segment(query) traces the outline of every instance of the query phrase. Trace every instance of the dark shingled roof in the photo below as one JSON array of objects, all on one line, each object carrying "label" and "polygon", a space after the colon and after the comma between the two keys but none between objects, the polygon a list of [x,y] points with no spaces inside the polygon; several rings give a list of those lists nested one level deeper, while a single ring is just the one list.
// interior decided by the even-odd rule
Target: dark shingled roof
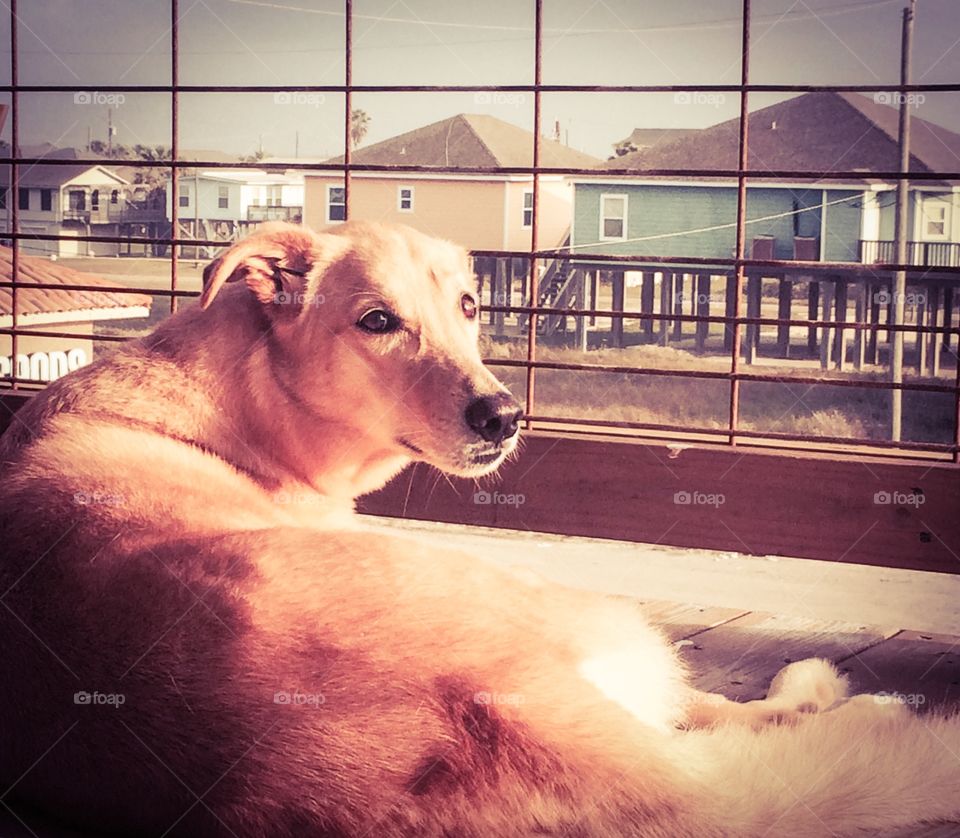
[{"label": "dark shingled roof", "polygon": [[[533,134],[515,125],[488,115],[460,114],[351,152],[351,162],[359,164],[384,165],[414,165],[428,167],[516,167],[531,166],[533,162]],[[553,140],[542,138],[540,165],[550,167],[593,168],[600,163],[598,159],[565,146]],[[343,162],[342,155],[328,162]]]},{"label": "dark shingled roof", "polygon": [[[856,93],[813,92],[750,113],[748,168],[756,169],[824,172],[848,170],[897,171],[899,164],[897,109]],[[660,146],[635,152],[606,162],[601,168],[676,169],[736,169],[738,156],[739,120],[734,118]],[[912,123],[910,172],[947,172],[960,170],[960,134],[914,116]]]}]

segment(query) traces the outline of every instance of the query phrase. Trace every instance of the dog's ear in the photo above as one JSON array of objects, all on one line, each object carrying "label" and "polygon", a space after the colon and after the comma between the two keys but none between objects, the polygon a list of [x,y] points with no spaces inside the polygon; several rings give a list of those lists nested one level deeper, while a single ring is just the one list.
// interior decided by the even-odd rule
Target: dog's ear
[{"label": "dog's ear", "polygon": [[203,272],[203,290],[200,300],[201,307],[206,310],[225,283],[243,280],[260,303],[282,305],[281,311],[286,315],[300,311],[309,292],[309,275],[316,275],[318,267],[322,271],[347,249],[347,242],[340,237],[314,234],[304,227],[283,223],[265,225],[253,235],[236,244],[206,267]]}]

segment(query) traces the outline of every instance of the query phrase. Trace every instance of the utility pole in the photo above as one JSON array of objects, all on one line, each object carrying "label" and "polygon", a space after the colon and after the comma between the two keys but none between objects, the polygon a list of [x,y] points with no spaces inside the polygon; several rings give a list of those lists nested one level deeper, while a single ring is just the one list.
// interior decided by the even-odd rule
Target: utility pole
[{"label": "utility pole", "polygon": [[[907,243],[909,180],[902,176],[897,182],[895,213],[895,262],[902,265],[908,262],[908,248]],[[899,172],[903,176],[910,172],[910,128],[911,116],[907,93],[902,87],[898,98],[899,106],[898,140],[900,153]],[[911,84],[912,47],[916,0],[909,0],[909,4],[903,11],[900,84],[904,86]],[[906,271],[898,270],[894,274],[892,318],[893,325],[902,326],[904,322],[906,291]],[[891,366],[891,381],[895,384],[903,384],[904,331],[898,330],[892,333]],[[891,441],[900,442],[902,435],[902,418],[903,390],[894,388],[891,392]]]}]

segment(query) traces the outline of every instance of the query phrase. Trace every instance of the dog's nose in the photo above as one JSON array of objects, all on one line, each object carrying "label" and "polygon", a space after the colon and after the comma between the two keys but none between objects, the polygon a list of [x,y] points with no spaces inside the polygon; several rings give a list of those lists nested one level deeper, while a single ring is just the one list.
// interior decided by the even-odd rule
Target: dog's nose
[{"label": "dog's nose", "polygon": [[465,411],[466,423],[485,440],[498,444],[515,435],[518,430],[518,424],[522,414],[520,407],[513,397],[505,393],[499,393],[495,395],[477,398],[469,404]]}]

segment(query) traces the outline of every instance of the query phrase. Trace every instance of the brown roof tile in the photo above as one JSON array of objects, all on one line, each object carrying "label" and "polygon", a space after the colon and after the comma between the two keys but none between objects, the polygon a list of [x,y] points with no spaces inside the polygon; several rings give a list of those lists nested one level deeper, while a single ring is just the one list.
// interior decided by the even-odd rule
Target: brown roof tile
[{"label": "brown roof tile", "polygon": [[[134,307],[150,307],[153,297],[142,294],[94,291],[70,291],[70,285],[98,286],[111,287],[117,284],[95,275],[77,271],[40,257],[20,254],[18,261],[20,284],[17,293],[18,315],[83,311],[98,309],[118,309]],[[0,246],[0,277],[5,282],[11,281],[12,271],[12,249]],[[10,316],[12,312],[11,288],[0,288],[0,316]],[[63,290],[30,288],[30,284],[52,284],[63,286]]]}]

